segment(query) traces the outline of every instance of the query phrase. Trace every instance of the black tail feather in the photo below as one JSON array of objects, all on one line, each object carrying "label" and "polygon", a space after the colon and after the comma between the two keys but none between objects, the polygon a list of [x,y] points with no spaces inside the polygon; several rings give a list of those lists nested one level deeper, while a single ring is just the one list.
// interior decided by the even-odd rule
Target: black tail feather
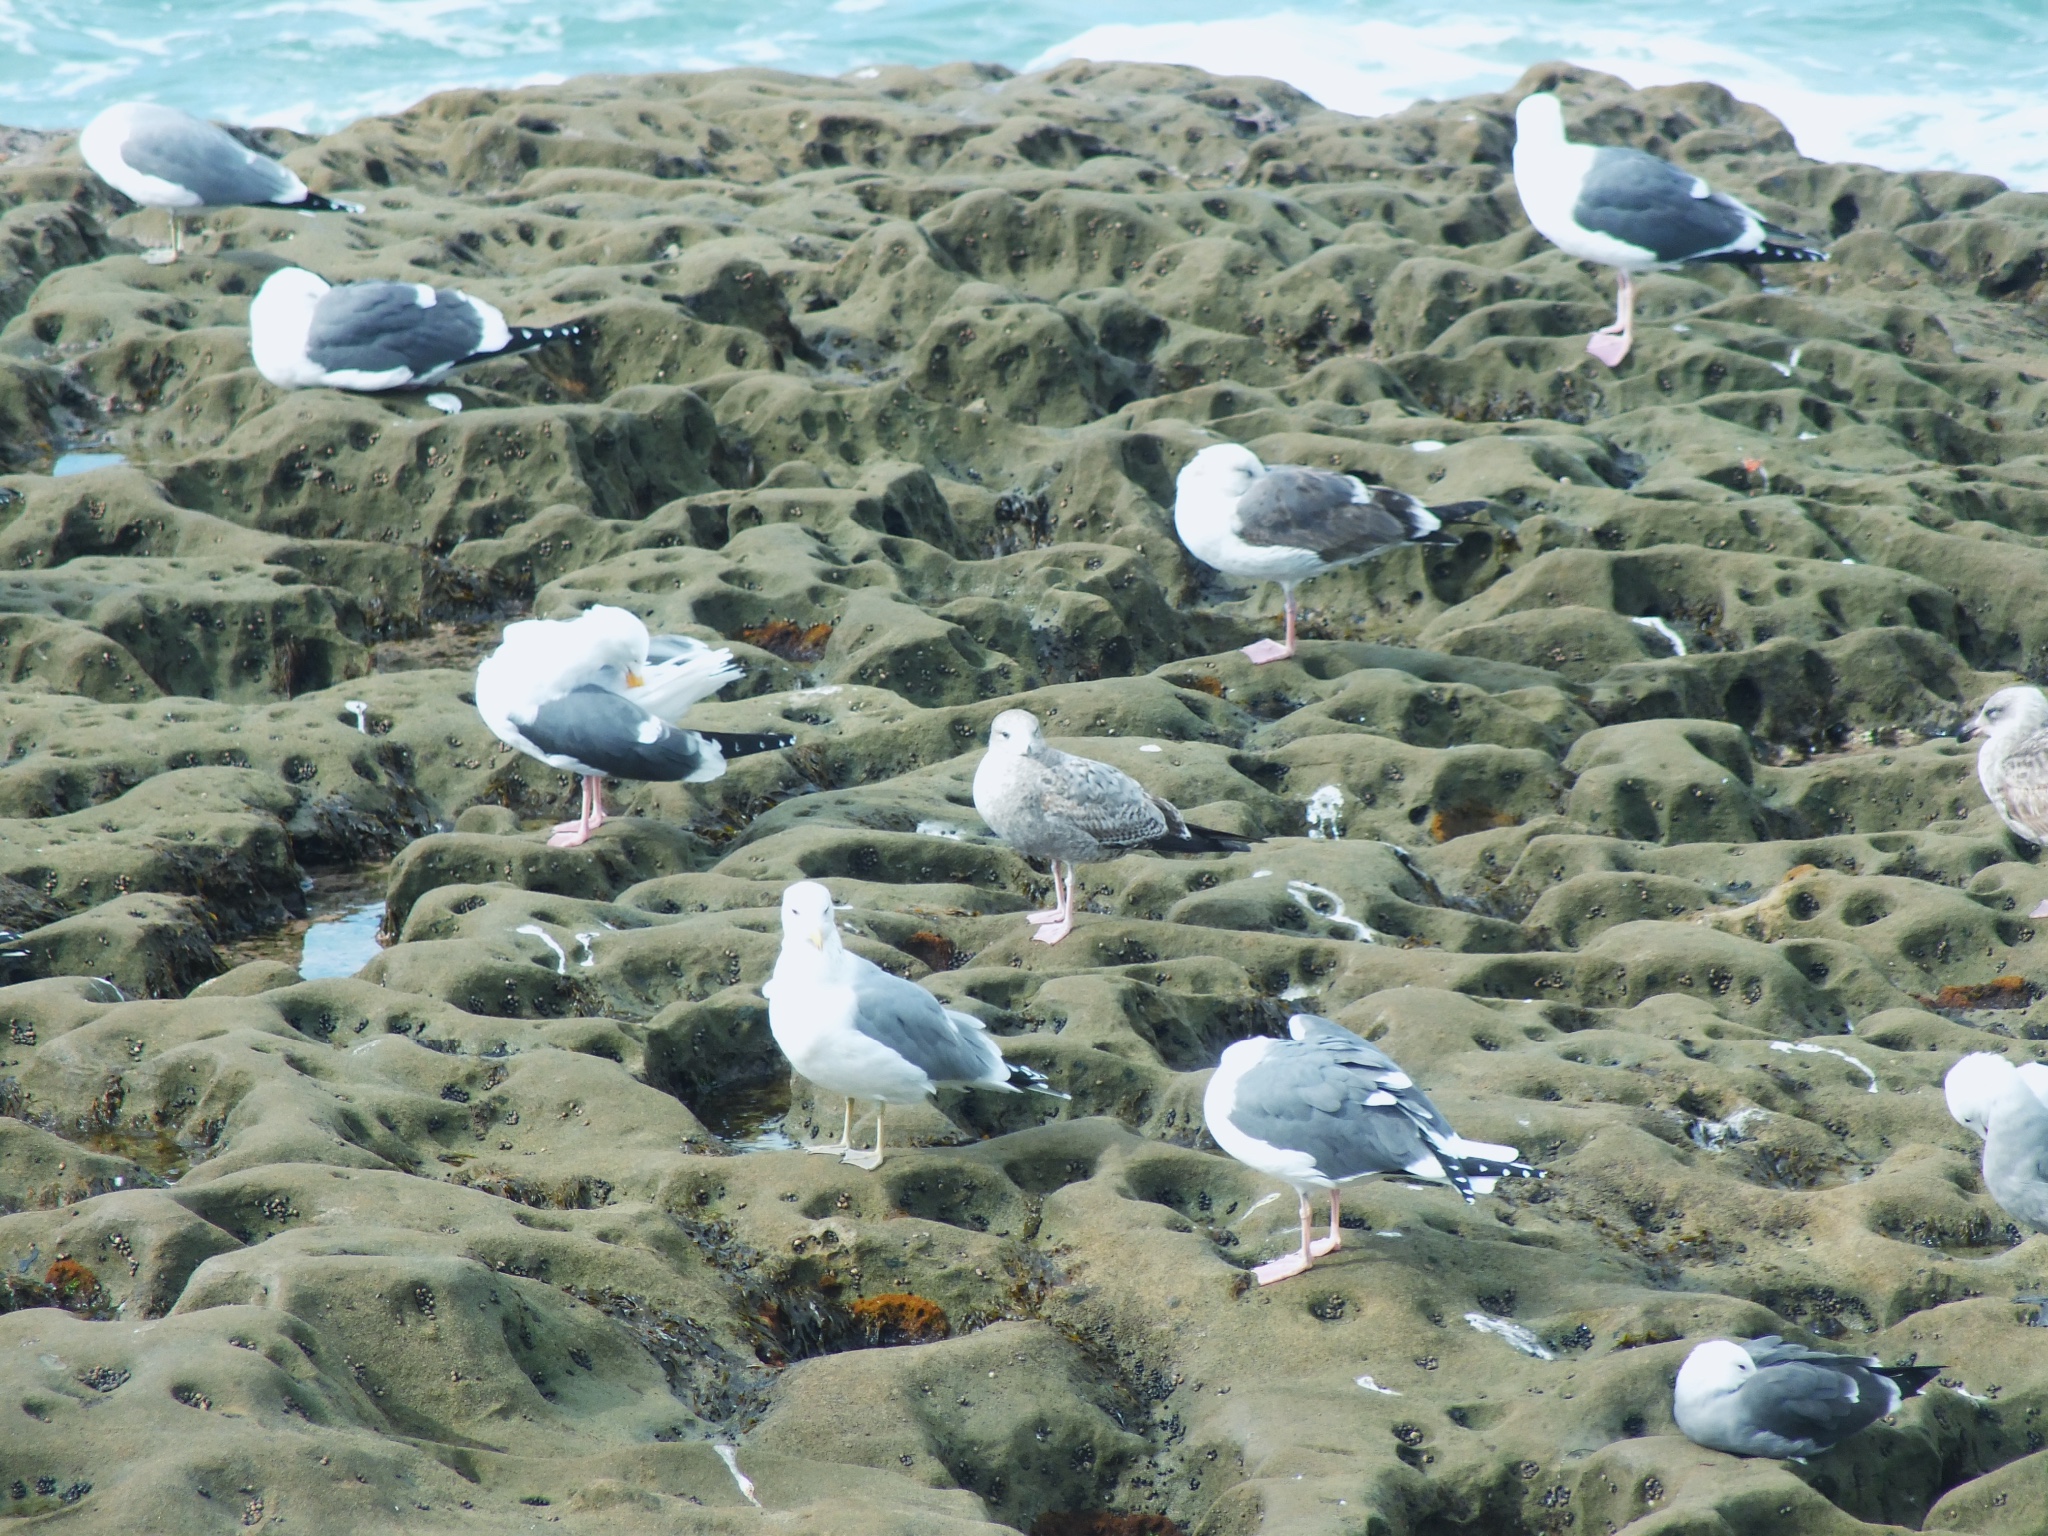
[{"label": "black tail feather", "polygon": [[771,733],[755,734],[735,734],[700,730],[697,734],[716,745],[726,760],[787,748],[793,745],[795,739],[792,735]]},{"label": "black tail feather", "polygon": [[1069,1100],[1071,1095],[1052,1088],[1046,1076],[1035,1069],[1021,1063],[1009,1062],[1008,1084],[1013,1088],[1063,1100]]},{"label": "black tail feather", "polygon": [[1146,845],[1153,851],[1167,853],[1189,853],[1250,852],[1253,842],[1264,839],[1244,837],[1191,824],[1184,824],[1180,830],[1166,835]]},{"label": "black tail feather", "polygon": [[1503,1161],[1473,1157],[1460,1157],[1437,1151],[1436,1156],[1448,1179],[1468,1204],[1476,1203],[1476,1195],[1470,1184],[1473,1179],[1513,1177],[1540,1179],[1548,1177],[1544,1170],[1523,1161]]},{"label": "black tail feather", "polygon": [[1946,1366],[1895,1365],[1875,1368],[1876,1374],[1886,1377],[1898,1385],[1904,1398],[1917,1395],[1940,1375]]},{"label": "black tail feather", "polygon": [[1432,505],[1427,509],[1442,522],[1447,524],[1468,521],[1475,516],[1488,512],[1493,505],[1490,501],[1482,499],[1463,501],[1441,505]]},{"label": "black tail feather", "polygon": [[509,326],[510,339],[506,345],[494,352],[477,356],[505,356],[532,350],[559,340],[572,340],[584,334],[584,324],[579,321],[544,327]]},{"label": "black tail feather", "polygon": [[286,205],[312,211],[323,211],[360,214],[365,211],[363,205],[332,198],[309,190],[298,203]]}]

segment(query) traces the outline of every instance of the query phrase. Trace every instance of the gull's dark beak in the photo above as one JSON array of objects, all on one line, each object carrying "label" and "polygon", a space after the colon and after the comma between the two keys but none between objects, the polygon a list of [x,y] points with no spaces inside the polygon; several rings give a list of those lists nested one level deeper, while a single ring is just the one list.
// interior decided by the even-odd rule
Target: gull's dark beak
[{"label": "gull's dark beak", "polygon": [[1960,742],[1973,739],[1979,733],[1979,721],[1974,718],[1960,727],[1956,734],[1956,739]]}]

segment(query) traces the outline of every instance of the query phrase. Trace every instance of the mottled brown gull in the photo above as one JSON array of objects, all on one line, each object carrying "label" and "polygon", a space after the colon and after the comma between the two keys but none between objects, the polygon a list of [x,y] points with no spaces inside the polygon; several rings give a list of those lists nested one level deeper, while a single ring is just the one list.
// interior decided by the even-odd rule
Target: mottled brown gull
[{"label": "mottled brown gull", "polygon": [[1983,739],[1978,754],[1978,779],[1995,811],[2016,835],[2035,845],[2048,845],[2048,698],[2038,686],[2018,685],[1995,691],[1957,734],[1958,740]]},{"label": "mottled brown gull", "polygon": [[1027,914],[1038,942],[1055,944],[1073,930],[1076,864],[1108,861],[1139,849],[1168,853],[1248,852],[1247,839],[1188,824],[1176,807],[1112,765],[1062,752],[1046,742],[1038,720],[1026,710],[1012,709],[999,714],[992,724],[989,748],[972,781],[975,808],[995,834],[1023,855],[1050,861],[1054,888],[1054,907]]}]

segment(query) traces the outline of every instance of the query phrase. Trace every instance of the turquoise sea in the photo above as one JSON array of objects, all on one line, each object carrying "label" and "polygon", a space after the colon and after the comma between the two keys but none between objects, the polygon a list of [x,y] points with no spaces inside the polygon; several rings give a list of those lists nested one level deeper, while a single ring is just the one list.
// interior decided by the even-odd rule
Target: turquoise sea
[{"label": "turquoise sea", "polygon": [[0,121],[25,126],[76,125],[113,99],[157,99],[217,118],[318,130],[406,105],[445,86],[550,83],[579,74],[753,65],[832,75],[877,64],[989,59],[1023,71],[1073,56],[1167,61],[1284,78],[1329,106],[1365,113],[1507,84],[1529,63],[1564,56],[1644,85],[1709,78],[1779,114],[1808,154],[1904,169],[1940,167],[1985,171],[2027,188],[2048,189],[2048,3],[1933,4],[1926,0],[1778,0],[1718,5],[1682,0],[1525,0],[1511,6],[1315,0],[1280,7],[1253,0],[1187,0],[1171,6],[1071,0],[760,0],[717,6],[673,0],[340,0],[0,0]]}]

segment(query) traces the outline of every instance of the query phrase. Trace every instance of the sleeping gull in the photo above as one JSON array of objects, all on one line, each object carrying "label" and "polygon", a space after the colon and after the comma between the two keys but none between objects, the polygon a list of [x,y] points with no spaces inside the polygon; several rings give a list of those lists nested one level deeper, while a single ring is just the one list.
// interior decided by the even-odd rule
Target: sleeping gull
[{"label": "sleeping gull", "polygon": [[721,777],[727,759],[791,746],[793,737],[776,734],[738,735],[677,729],[672,725],[690,706],[743,675],[726,650],[713,650],[686,636],[651,636],[642,620],[618,607],[594,606],[571,621],[527,620],[507,625],[500,645],[478,668],[474,699],[479,713],[497,738],[544,763],[582,775],[582,816],[554,827],[549,846],[578,847],[607,819],[602,784],[606,776],[647,781],[699,783]]},{"label": "sleeping gull", "polygon": [[1285,641],[1261,640],[1242,649],[1255,664],[1296,654],[1296,586],[1301,581],[1408,544],[1452,546],[1457,540],[1441,531],[1446,523],[1464,520],[1488,507],[1483,500],[1430,507],[1408,494],[1383,486],[1370,486],[1353,475],[1292,465],[1267,466],[1242,445],[1226,443],[1203,448],[1179,473],[1173,514],[1178,538],[1197,559],[1230,576],[1279,582],[1285,599]]},{"label": "sleeping gull", "polygon": [[1737,199],[1714,191],[1703,179],[1639,149],[1576,145],[1566,140],[1561,102],[1544,91],[1526,97],[1517,108],[1513,168],[1516,189],[1531,226],[1571,256],[1612,266],[1619,274],[1617,321],[1589,338],[1586,351],[1611,368],[1620,365],[1632,345],[1635,273],[1700,262],[1808,262],[1828,259],[1806,237],[1777,227]]},{"label": "sleeping gull", "polygon": [[[796,1071],[818,1086],[846,1097],[846,1117],[840,1142],[805,1150],[838,1155],[849,1164],[873,1170],[883,1158],[883,1105],[919,1103],[941,1085],[973,1086],[1004,1092],[1028,1090],[1063,1099],[1034,1068],[1008,1062],[980,1019],[945,1007],[926,990],[845,949],[836,924],[832,897],[824,884],[804,880],[784,889],[781,911],[783,938],[773,974],[763,986],[773,1037]],[[857,1151],[850,1146],[854,1098],[877,1102],[876,1140],[872,1151]]]},{"label": "sleeping gull", "polygon": [[270,274],[249,308],[251,350],[258,370],[272,383],[285,388],[324,386],[359,392],[375,392],[436,383],[460,365],[526,351],[581,334],[580,323],[541,327],[510,327],[498,309],[459,290],[414,283],[378,281],[333,285],[304,268],[286,267]]},{"label": "sleeping gull", "polygon": [[[1209,1133],[1226,1153],[1249,1167],[1294,1186],[1299,1200],[1301,1248],[1252,1271],[1262,1286],[1301,1272],[1341,1244],[1339,1188],[1347,1182],[1382,1174],[1451,1184],[1470,1204],[1503,1176],[1541,1178],[1543,1172],[1522,1160],[1514,1147],[1466,1140],[1390,1057],[1353,1032],[1320,1015],[1296,1014],[1288,1022],[1290,1041],[1256,1037],[1228,1046],[1204,1093],[1204,1117]],[[1327,1190],[1330,1209],[1329,1237],[1313,1242],[1311,1190]]]},{"label": "sleeping gull", "polygon": [[1799,1459],[1824,1451],[1893,1412],[1905,1398],[1914,1396],[1944,1368],[1940,1366],[1880,1365],[1877,1359],[1810,1350],[1772,1335],[1743,1342],[1713,1339],[1695,1347],[1677,1372],[1672,1412],[1681,1431],[1696,1444],[1738,1455]]},{"label": "sleeping gull", "polygon": [[1983,1138],[1982,1172],[1986,1189],[2006,1213],[2040,1230],[2048,1231],[2048,1068],[2033,1062],[2018,1067],[2000,1055],[1982,1052],[1965,1055],[1948,1071],[1943,1085],[1951,1116]]},{"label": "sleeping gull", "polygon": [[363,206],[340,201],[309,191],[299,177],[283,164],[246,147],[220,127],[172,108],[149,103],[126,102],[107,107],[87,124],[78,138],[81,156],[100,179],[143,206],[167,209],[171,220],[172,247],[145,253],[144,260],[157,265],[177,260],[182,248],[182,209],[245,205],[360,213]]},{"label": "sleeping gull", "polygon": [[1050,861],[1054,890],[1054,907],[1027,914],[1037,941],[1054,944],[1073,931],[1076,864],[1108,861],[1138,849],[1169,853],[1245,852],[1251,843],[1237,836],[1188,824],[1177,809],[1116,767],[1059,751],[1046,742],[1038,720],[1026,710],[1014,709],[1001,712],[992,723],[989,748],[974,774],[972,799],[988,827],[1020,854]]}]

